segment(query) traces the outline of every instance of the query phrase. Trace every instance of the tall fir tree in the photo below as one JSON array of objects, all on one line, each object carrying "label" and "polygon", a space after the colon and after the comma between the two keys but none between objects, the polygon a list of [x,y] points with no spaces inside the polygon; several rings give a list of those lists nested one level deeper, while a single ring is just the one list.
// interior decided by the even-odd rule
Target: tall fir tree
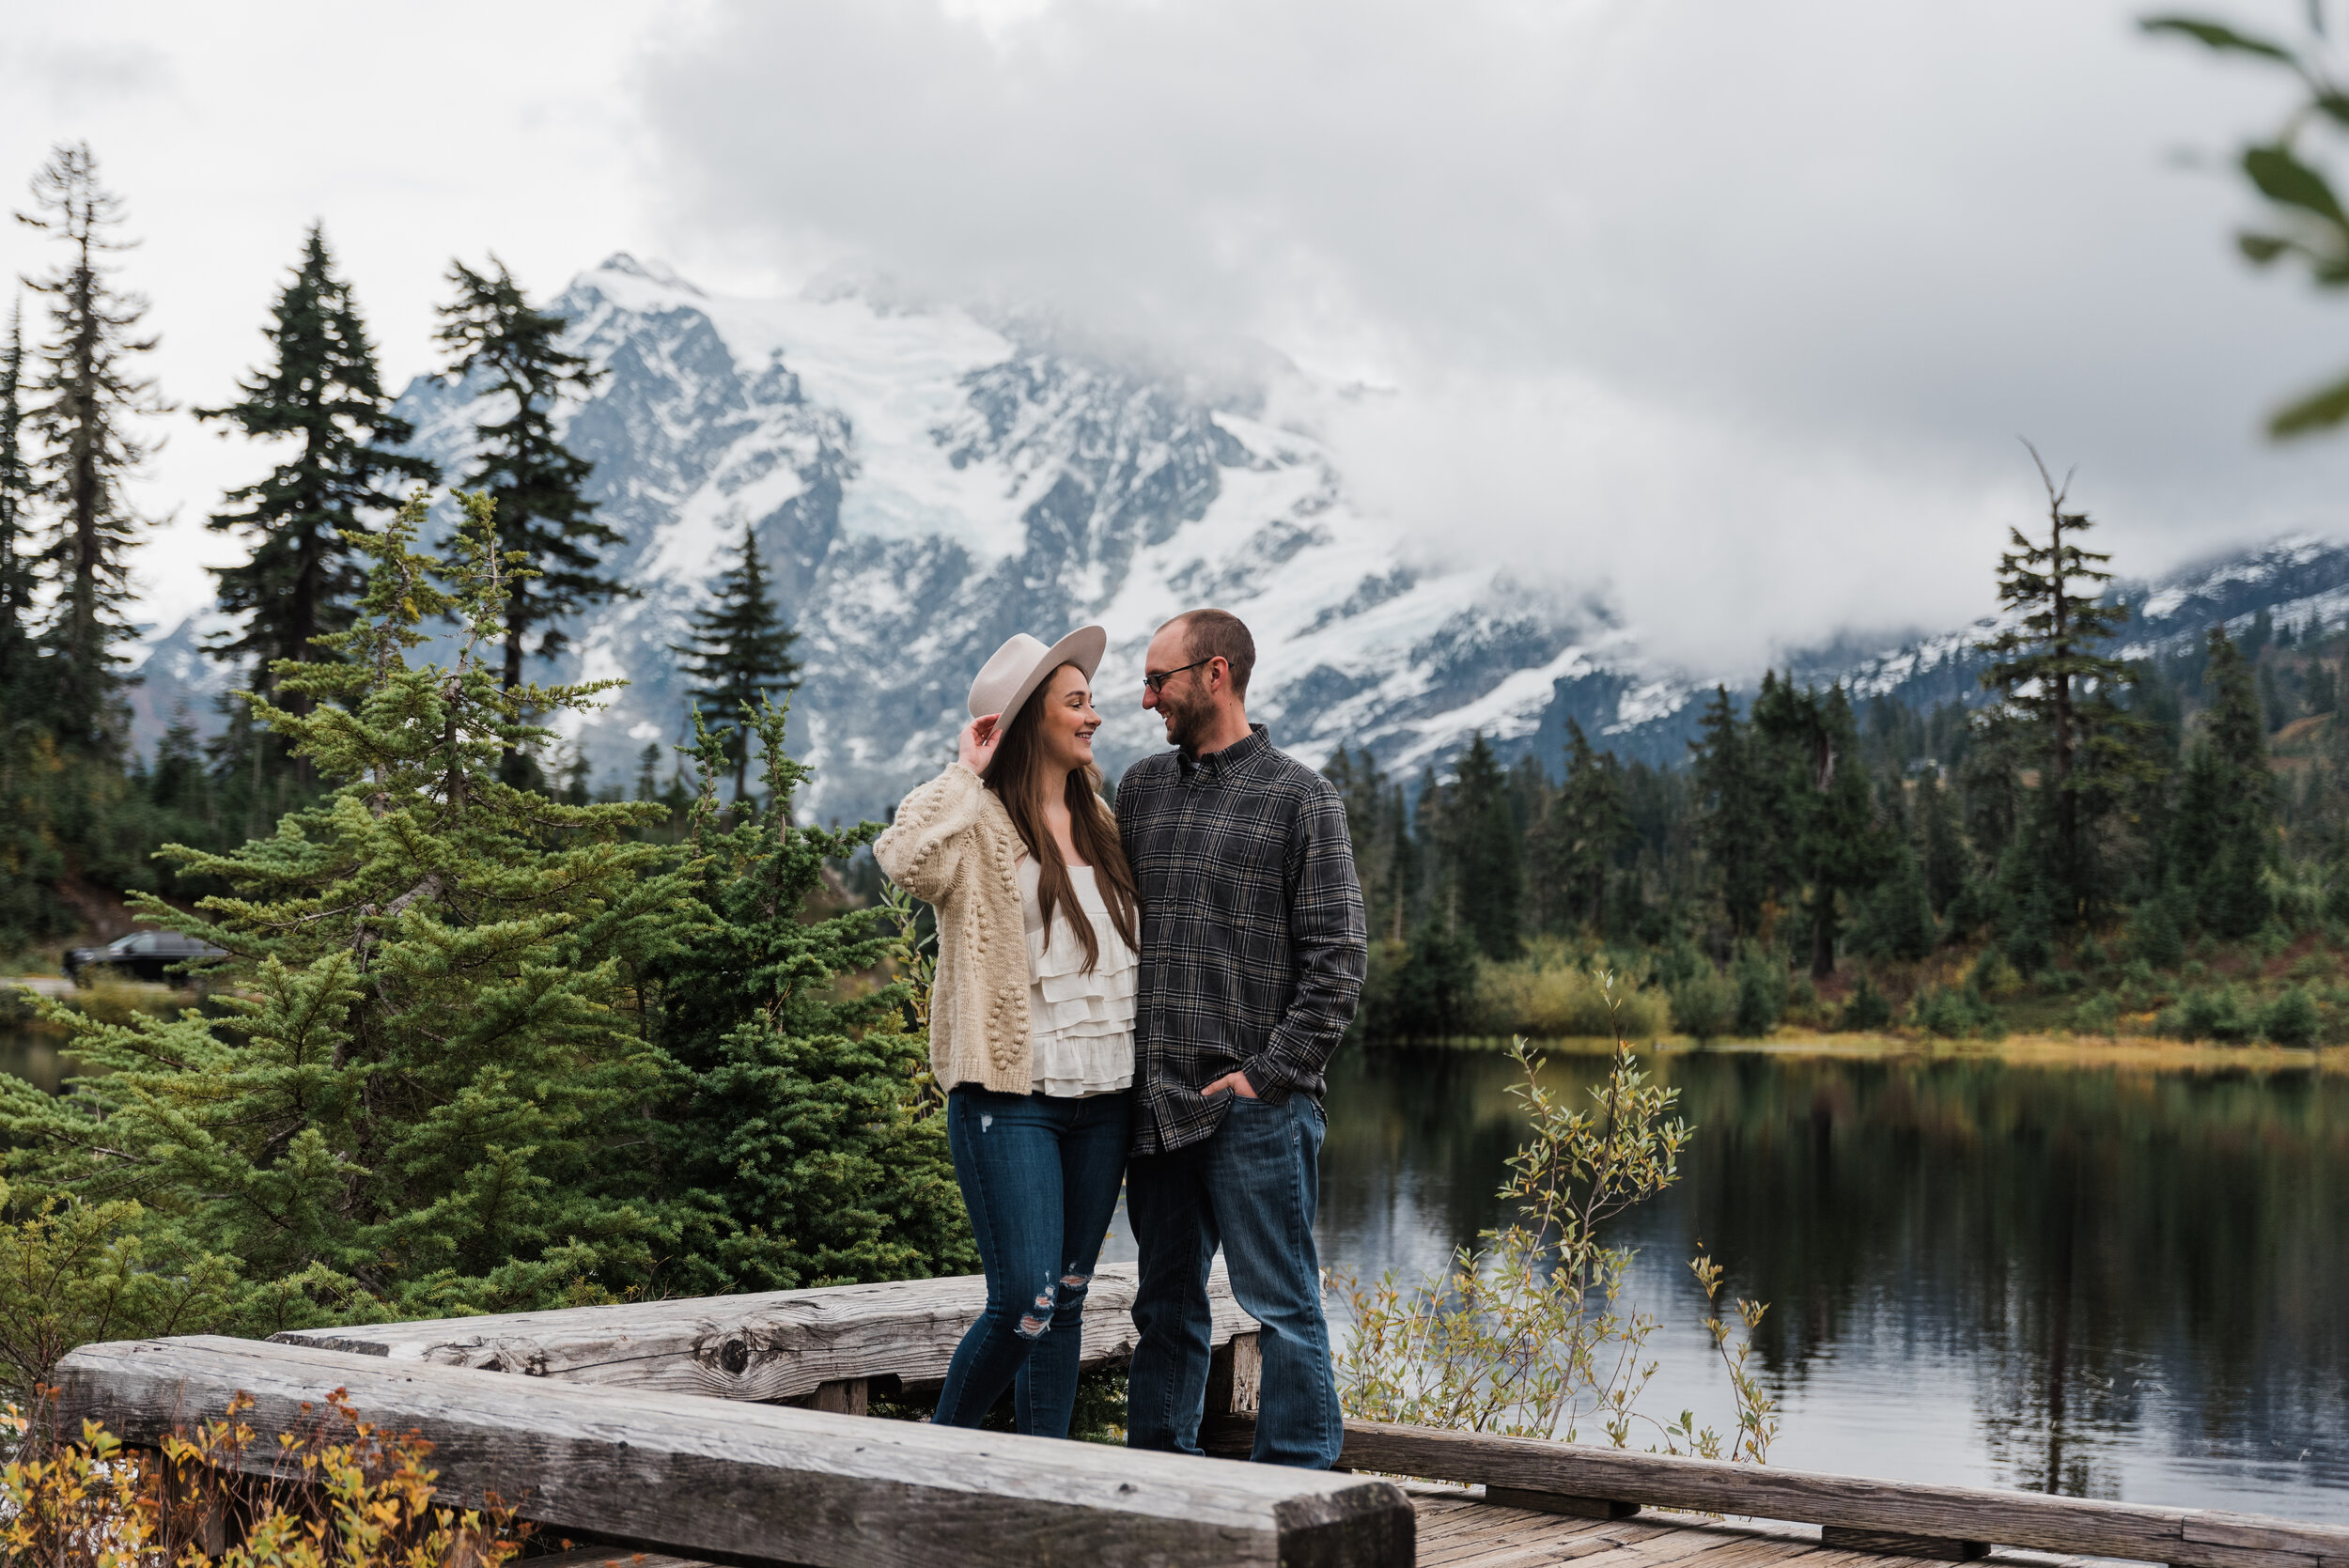
[{"label": "tall fir tree", "polygon": [[762,807],[719,815],[716,784],[735,755],[726,738],[701,723],[694,747],[701,780],[690,870],[708,918],[692,940],[656,969],[661,1001],[654,1034],[664,1054],[664,1106],[650,1124],[661,1149],[664,1186],[685,1220],[674,1287],[684,1294],[777,1289],[968,1272],[978,1263],[946,1144],[944,1119],[925,1099],[928,1042],[905,1027],[912,991],[904,984],[844,993],[825,981],[874,970],[904,940],[867,908],[811,918],[810,904],[827,897],[826,863],[849,858],[880,833],[878,822],[835,832],[793,825],[791,800],[809,770],[785,753],[785,714],[763,698],[746,725],[760,753],[768,789]]},{"label": "tall fir tree", "polygon": [[1560,929],[1582,925],[1607,930],[1611,873],[1624,850],[1638,840],[1627,802],[1623,768],[1613,753],[1595,751],[1578,721],[1567,720],[1565,776],[1531,837],[1528,853],[1540,886],[1537,899],[1544,925]]},{"label": "tall fir tree", "polygon": [[1921,868],[1932,912],[1940,916],[1964,889],[1971,872],[1968,853],[1958,818],[1956,791],[1937,770],[1918,782],[1918,814],[1921,819],[1923,846]]},{"label": "tall fir tree", "polygon": [[0,349],[0,707],[16,716],[23,707],[22,689],[29,679],[36,610],[33,598],[34,578],[26,546],[33,477],[25,458],[23,393],[23,352],[21,296],[11,312],[8,340]]},{"label": "tall fir tree", "polygon": [[1719,686],[1701,718],[1701,737],[1691,742],[1701,843],[1710,863],[1733,935],[1741,938],[1756,935],[1775,880],[1777,834],[1766,807],[1748,727],[1742,723],[1725,686]]},{"label": "tall fir tree", "polygon": [[49,327],[39,343],[25,419],[38,437],[37,491],[55,520],[38,559],[54,589],[54,607],[45,635],[49,720],[62,740],[84,749],[101,748],[117,737],[124,658],[115,646],[129,635],[121,612],[129,597],[129,555],[143,525],[124,491],[125,483],[154,448],[132,429],[135,420],[168,410],[133,366],[158,341],[137,335],[148,303],[113,285],[108,258],[133,246],[117,237],[123,204],[101,183],[96,161],[86,144],[57,147],[32,182],[33,210],[17,214],[20,221],[49,235],[65,255],[53,270],[27,284],[48,302]]},{"label": "tall fir tree", "polygon": [[524,576],[514,581],[506,618],[502,678],[509,690],[522,686],[526,657],[555,655],[567,644],[561,622],[581,610],[630,593],[622,582],[599,571],[602,551],[622,539],[582,493],[593,465],[567,449],[554,433],[557,404],[566,391],[585,393],[601,376],[585,358],[563,348],[564,318],[533,307],[504,264],[492,256],[490,273],[453,261],[448,278],[458,297],[440,310],[443,323],[436,339],[451,351],[450,379],[475,382],[479,391],[511,411],[476,425],[482,445],[479,462],[464,482],[487,491],[494,501],[500,550],[518,555]]},{"label": "tall fir tree", "polygon": [[2193,905],[2209,929],[2225,938],[2246,938],[2264,924],[2275,908],[2267,875],[2275,856],[2275,781],[2268,764],[2263,714],[2251,668],[2220,625],[2210,629],[2205,685],[2211,698],[2206,725],[2189,750],[2179,789],[2169,860],[2175,878],[2194,893]]},{"label": "tall fir tree", "polygon": [[[678,1229],[654,1193],[647,1119],[662,1083],[661,1059],[642,1030],[652,968],[693,921],[692,891],[664,847],[631,842],[630,828],[658,810],[630,803],[572,808],[501,783],[500,754],[535,732],[484,654],[497,644],[505,581],[484,497],[471,496],[452,598],[435,589],[416,543],[423,501],[356,542],[376,563],[357,623],[334,641],[339,660],[278,667],[279,691],[314,698],[310,714],[259,702],[257,714],[311,752],[334,791],[267,837],[223,855],[169,846],[169,857],[230,890],[192,914],[143,898],[140,916],[203,936],[232,955],[221,1017],[143,1017],[124,1029],[59,1015],[97,1071],[64,1097],[0,1079],[10,1179],[47,1195],[141,1202],[147,1239],[226,1276],[216,1327],[258,1334],[304,1323],[554,1306],[650,1284]],[[411,665],[427,618],[447,613],[464,629],[453,666]],[[534,692],[552,707],[586,706],[597,687]]]},{"label": "tall fir tree", "polygon": [[1443,815],[1459,924],[1487,957],[1506,960],[1520,951],[1523,893],[1522,847],[1510,802],[1507,776],[1480,731],[1459,761],[1456,777],[1447,790]]},{"label": "tall fir tree", "polygon": [[737,564],[720,576],[710,604],[692,616],[692,643],[673,649],[683,657],[693,684],[688,693],[721,737],[732,766],[735,801],[741,802],[746,788],[754,717],[772,695],[788,690],[800,666],[788,652],[798,634],[786,628],[770,592],[769,580],[758,553],[754,528],[746,527]]},{"label": "tall fir tree", "polygon": [[1368,926],[1373,939],[1399,939],[1400,861],[1397,830],[1408,845],[1408,820],[1389,821],[1390,813],[1400,813],[1400,799],[1367,748],[1350,753],[1341,744],[1322,770],[1337,789],[1345,807],[1352,849],[1364,899]]},{"label": "tall fir tree", "polygon": [[2034,867],[2057,903],[2057,918],[2068,924],[2092,920],[2118,892],[2116,868],[2098,839],[2098,829],[2149,768],[2139,743],[2144,725],[2116,701],[2136,679],[2130,666],[2100,651],[2129,615],[2125,603],[2102,598],[2110,555],[2087,550],[2077,541],[2094,524],[2087,512],[2069,509],[2068,482],[2060,487],[2032,449],[2048,498],[2049,533],[2044,545],[2011,528],[2012,548],[1999,558],[1999,598],[2015,623],[1983,645],[1994,660],[1982,674],[1983,685],[1999,692],[2005,710],[2020,719],[2041,780],[2031,805],[2046,828],[2038,836],[2043,863]]},{"label": "tall fir tree", "polygon": [[1811,928],[1812,974],[1823,978],[1833,971],[1843,904],[1871,889],[1889,867],[1890,846],[1878,830],[1866,770],[1860,764],[1857,724],[1840,684],[1822,693],[1796,689],[1791,677],[1782,682],[1766,679],[1754,704],[1752,726],[1768,757],[1776,815],[1783,825],[1789,873],[1801,883]]},{"label": "tall fir tree", "polygon": [[[209,645],[215,658],[247,666],[257,692],[273,692],[272,662],[319,659],[314,639],[348,629],[366,574],[353,541],[367,529],[365,514],[397,507],[399,485],[437,480],[436,464],[396,449],[412,438],[412,426],[392,414],[368,335],[349,287],[336,274],[320,225],[311,225],[292,278],[282,287],[265,333],[271,362],[238,383],[239,401],[196,411],[200,419],[227,423],[256,441],[294,447],[264,479],[226,493],[232,510],[212,515],[208,527],[242,536],[250,544],[250,557],[241,565],[214,569],[220,608],[241,626]],[[307,696],[291,692],[285,703],[292,712],[305,711]]]}]

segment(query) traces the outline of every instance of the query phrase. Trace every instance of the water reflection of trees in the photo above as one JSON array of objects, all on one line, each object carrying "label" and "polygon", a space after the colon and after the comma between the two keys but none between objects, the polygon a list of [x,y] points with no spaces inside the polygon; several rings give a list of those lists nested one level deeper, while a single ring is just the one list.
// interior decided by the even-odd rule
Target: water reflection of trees
[{"label": "water reflection of trees", "polygon": [[[2176,1452],[2285,1472],[2349,1475],[2342,1398],[2349,1390],[2349,1323],[2333,1310],[2349,1264],[2349,1080],[2310,1072],[2192,1072],[2025,1066],[1986,1059],[1874,1061],[1728,1053],[1672,1058],[1666,1072],[1699,1130],[1679,1186],[1626,1237],[1672,1258],[1704,1246],[1730,1267],[1733,1289],[1775,1303],[1757,1342],[1774,1381],[1799,1387],[1830,1352],[1867,1344],[1890,1375],[1905,1354],[1969,1368],[1987,1448],[2008,1483],[2081,1495],[2117,1494],[2120,1436],[2153,1427]],[[1334,1094],[1326,1203],[1333,1235],[1358,1237],[1366,1255],[1420,1261],[1381,1226],[1470,1237],[1495,1214],[1491,1189],[1517,1135],[1503,1062],[1434,1051],[1352,1059]],[[1552,1070],[1595,1080],[1603,1063],[1566,1056]]]}]

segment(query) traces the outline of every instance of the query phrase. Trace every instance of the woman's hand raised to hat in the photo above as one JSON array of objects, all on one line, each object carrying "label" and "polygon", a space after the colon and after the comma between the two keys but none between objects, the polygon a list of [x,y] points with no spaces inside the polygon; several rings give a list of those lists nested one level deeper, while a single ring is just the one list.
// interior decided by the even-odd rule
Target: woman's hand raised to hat
[{"label": "woman's hand raised to hat", "polygon": [[958,739],[958,761],[983,777],[993,759],[1003,733],[998,714],[987,714],[974,719],[960,733]]}]

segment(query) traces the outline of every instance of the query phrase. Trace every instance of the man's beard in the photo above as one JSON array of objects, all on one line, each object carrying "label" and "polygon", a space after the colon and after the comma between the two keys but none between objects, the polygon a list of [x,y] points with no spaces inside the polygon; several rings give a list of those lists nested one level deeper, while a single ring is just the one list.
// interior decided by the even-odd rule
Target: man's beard
[{"label": "man's beard", "polygon": [[1208,703],[1188,701],[1185,697],[1161,691],[1159,702],[1159,710],[1165,723],[1169,740],[1184,751],[1197,753],[1199,741],[1206,736],[1212,724],[1212,707]]}]

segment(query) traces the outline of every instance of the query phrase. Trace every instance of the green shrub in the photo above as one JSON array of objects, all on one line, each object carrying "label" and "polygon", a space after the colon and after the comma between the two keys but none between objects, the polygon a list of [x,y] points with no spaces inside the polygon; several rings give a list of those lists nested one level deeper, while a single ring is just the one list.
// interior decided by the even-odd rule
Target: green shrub
[{"label": "green shrub", "polygon": [[1962,987],[1937,986],[1921,989],[1912,1004],[1911,1017],[1915,1027],[1947,1038],[1980,1037],[1993,1039],[2004,1036],[2003,1020],[1970,978]]},{"label": "green shrub", "polygon": [[2082,1000],[2072,1012],[2070,1026],[2077,1033],[2116,1035],[2119,1008],[2114,995],[2108,992],[2096,992]]},{"label": "green shrub", "polygon": [[1464,937],[1453,935],[1433,920],[1414,933],[1407,942],[1388,940],[1374,944],[1370,976],[1360,1016],[1362,1032],[1372,1039],[1432,1039],[1467,1033],[1472,1024],[1479,980],[1473,945]]},{"label": "green shrub", "polygon": [[2185,947],[2182,932],[2166,898],[2155,897],[2139,906],[2132,919],[2128,943],[2135,957],[2152,968],[2174,969],[2184,960]]},{"label": "green shrub", "polygon": [[1595,973],[1558,954],[1539,954],[1522,960],[1481,965],[1476,983],[1476,1012],[1482,1026],[1489,1032],[1521,1034],[1535,1038],[1600,1037],[1650,1038],[1664,1032],[1669,1017],[1666,996],[1655,990],[1630,988],[1618,976],[1612,1008]]},{"label": "green shrub", "polygon": [[2301,986],[2294,986],[2275,997],[2261,1010],[2258,1022],[2259,1032],[2264,1038],[2279,1046],[2307,1046],[2316,1041],[2324,1025],[2317,1004]]},{"label": "green shrub", "polygon": [[1968,986],[1983,995],[2002,998],[2013,994],[2021,987],[2022,978],[2007,954],[1995,947],[1984,947],[1977,960]]},{"label": "green shrub", "polygon": [[1875,985],[1871,977],[1863,972],[1841,1011],[1837,1026],[1843,1031],[1875,1031],[1890,1026],[1894,1011],[1890,1001]]},{"label": "green shrub", "polygon": [[1734,1021],[1739,995],[1737,984],[1716,972],[1708,962],[1703,970],[1671,986],[1668,993],[1672,1025],[1677,1032],[1704,1043],[1722,1034]]},{"label": "green shrub", "polygon": [[2111,961],[2107,950],[2094,935],[2092,933],[2083,937],[2076,950],[2076,962],[2081,970],[2092,972],[2102,970]]},{"label": "green shrub", "polygon": [[2210,1040],[2225,1043],[2240,1043],[2250,1039],[2258,1030],[2258,1017],[2245,1008],[2232,986],[2190,989],[2162,1017],[2160,1026],[2163,1032],[2184,1040]]},{"label": "green shrub", "polygon": [[1760,1037],[1767,1034],[1784,1014],[1790,983],[1785,965],[1776,955],[1750,944],[1739,955],[1732,969],[1737,995],[1734,1023],[1735,1033],[1745,1037]]}]

